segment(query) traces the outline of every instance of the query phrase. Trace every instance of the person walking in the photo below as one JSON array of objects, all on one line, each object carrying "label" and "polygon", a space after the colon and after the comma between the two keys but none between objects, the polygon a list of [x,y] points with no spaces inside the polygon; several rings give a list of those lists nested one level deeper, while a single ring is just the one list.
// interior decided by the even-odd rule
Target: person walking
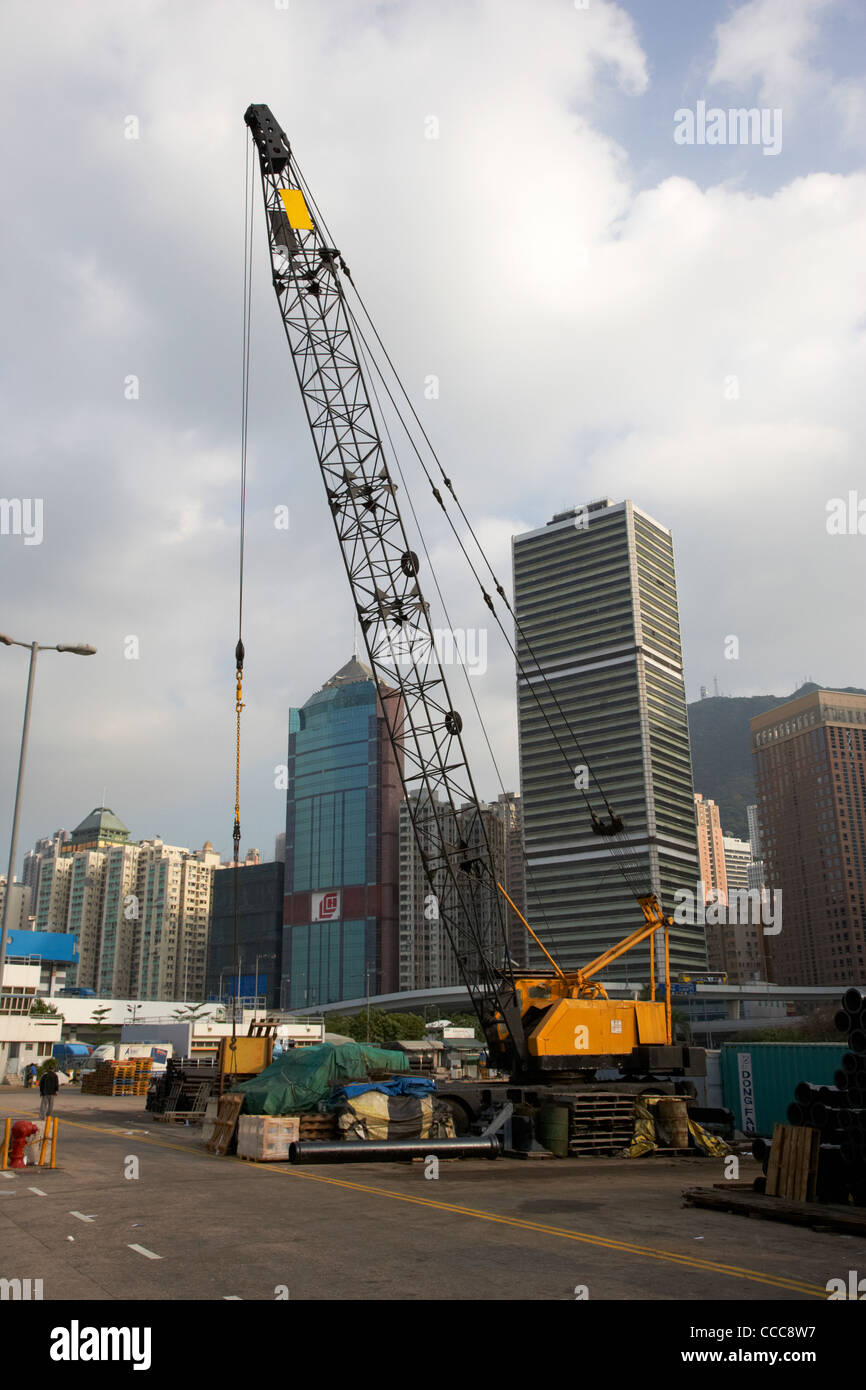
[{"label": "person walking", "polygon": [[51,1062],[39,1081],[39,1088],[41,1097],[40,1108],[40,1118],[44,1119],[53,1114],[54,1099],[59,1088],[59,1082],[56,1073],[55,1064]]},{"label": "person walking", "polygon": [[25,1087],[30,1088],[34,1085],[37,1077],[37,1068],[35,1064],[31,1062],[27,1067],[25,1071]]}]

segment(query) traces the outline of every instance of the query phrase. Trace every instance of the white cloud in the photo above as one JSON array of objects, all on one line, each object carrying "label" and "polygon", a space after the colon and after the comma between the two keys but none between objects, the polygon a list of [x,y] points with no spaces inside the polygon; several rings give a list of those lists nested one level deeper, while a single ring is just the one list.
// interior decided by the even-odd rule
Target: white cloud
[{"label": "white cloud", "polygon": [[759,100],[766,105],[791,110],[806,99],[818,76],[811,63],[824,12],[836,0],[750,0],[734,10],[730,18],[716,27],[717,50],[710,80],[742,88],[756,81],[760,84]]},{"label": "white cloud", "polygon": [[[7,104],[29,112],[28,141],[7,118],[5,168],[16,197],[3,255],[18,271],[8,288],[9,320],[17,324],[4,491],[45,497],[45,543],[26,551],[1,541],[6,629],[44,641],[92,640],[101,657],[39,674],[23,841],[85,814],[108,782],[112,807],[140,834],[228,847],[232,813],[233,653],[236,631],[243,109],[264,98],[284,125],[381,333],[506,586],[512,530],[542,525],[565,503],[626,494],[675,530],[691,691],[714,674],[726,632],[741,635],[741,665],[729,664],[722,687],[783,690],[794,665],[841,684],[866,684],[847,635],[860,621],[856,547],[823,531],[824,502],[861,479],[866,177],[813,172],[768,195],[671,176],[636,192],[627,154],[600,123],[598,93],[632,105],[651,102],[646,60],[628,14],[597,0],[584,12],[567,4],[321,5],[296,0],[288,11],[216,2],[201,6],[95,4],[45,25],[21,10],[2,58]],[[260,212],[256,229],[246,608],[248,707],[244,714],[244,835],[267,850],[283,815],[271,769],[285,757],[287,705],[304,701],[351,653],[352,610],[267,272]],[[439,561],[455,627],[490,622],[412,459],[406,473]],[[476,689],[511,786],[516,782],[513,663],[491,627],[488,672]],[[63,214],[62,257],[53,264],[44,236],[44,171],[32,151],[62,152],[52,177]],[[13,711],[23,698],[23,667],[1,660],[0,691]],[[4,765],[15,766],[15,719],[1,733]],[[141,115],[141,140],[123,141],[123,116]],[[141,400],[123,401],[123,377],[140,375]],[[290,505],[290,531],[274,530],[275,504]],[[141,660],[123,659],[126,634],[140,635]],[[56,284],[66,265],[86,266],[86,278]],[[427,374],[440,376],[439,400],[422,398]],[[439,116],[439,140],[423,138],[428,114]],[[755,75],[770,81],[770,44]]]}]

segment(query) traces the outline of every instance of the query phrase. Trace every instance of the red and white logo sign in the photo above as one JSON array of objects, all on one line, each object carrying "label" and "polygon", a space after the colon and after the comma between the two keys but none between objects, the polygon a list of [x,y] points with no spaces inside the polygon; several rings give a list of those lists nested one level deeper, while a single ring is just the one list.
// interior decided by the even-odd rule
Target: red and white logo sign
[{"label": "red and white logo sign", "polygon": [[340,917],[340,893],[336,891],[312,893],[312,921],[327,921]]}]

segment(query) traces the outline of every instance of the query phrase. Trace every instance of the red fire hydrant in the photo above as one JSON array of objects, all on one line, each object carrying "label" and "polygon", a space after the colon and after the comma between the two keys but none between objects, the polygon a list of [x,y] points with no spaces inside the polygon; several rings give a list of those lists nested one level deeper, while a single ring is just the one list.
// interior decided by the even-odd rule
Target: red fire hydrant
[{"label": "red fire hydrant", "polygon": [[29,1121],[21,1120],[12,1125],[10,1140],[10,1160],[9,1167],[14,1168],[22,1168],[26,1167],[24,1156],[27,1144],[31,1137],[38,1132],[38,1126]]}]

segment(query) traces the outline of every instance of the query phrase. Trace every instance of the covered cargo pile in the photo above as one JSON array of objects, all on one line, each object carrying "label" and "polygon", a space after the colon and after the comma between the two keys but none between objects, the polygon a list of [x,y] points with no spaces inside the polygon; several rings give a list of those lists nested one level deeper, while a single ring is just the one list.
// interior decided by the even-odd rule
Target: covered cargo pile
[{"label": "covered cargo pile", "polygon": [[456,1137],[453,1118],[449,1105],[435,1099],[435,1081],[415,1076],[400,1076],[385,1082],[358,1083],[335,1088],[326,1104],[327,1110],[337,1113],[340,1137],[347,1140],[440,1139]]},{"label": "covered cargo pile", "polygon": [[333,1089],[354,1081],[387,1078],[393,1073],[408,1072],[409,1060],[405,1053],[386,1050],[360,1043],[351,1042],[343,1044],[327,1043],[315,1046],[288,1050],[255,1077],[234,1087],[232,1092],[244,1094],[244,1112],[253,1115],[303,1115],[318,1111],[320,1103],[328,1098]]}]

